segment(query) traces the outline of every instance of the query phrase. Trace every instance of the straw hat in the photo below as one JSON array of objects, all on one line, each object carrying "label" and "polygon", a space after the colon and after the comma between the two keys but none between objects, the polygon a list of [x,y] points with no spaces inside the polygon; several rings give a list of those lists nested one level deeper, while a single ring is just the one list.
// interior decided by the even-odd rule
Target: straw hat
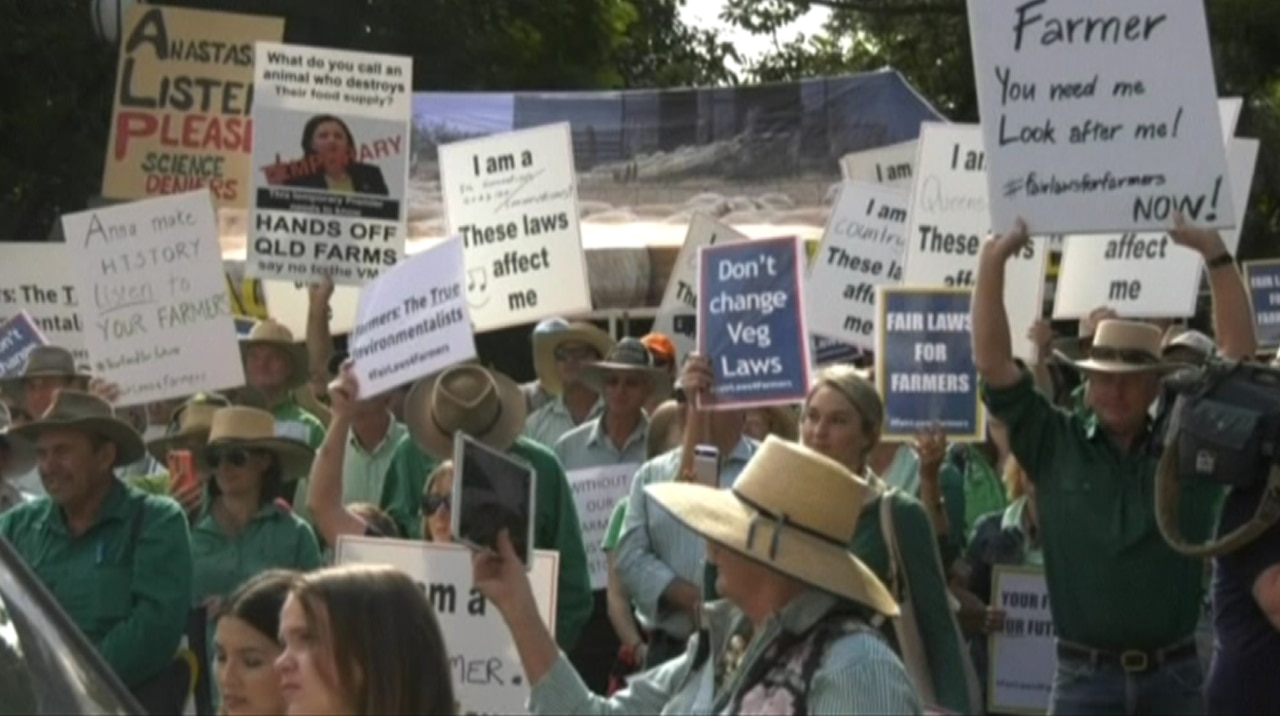
[{"label": "straw hat", "polygon": [[462,432],[497,450],[507,450],[522,432],[527,414],[527,404],[519,386],[507,376],[474,364],[459,364],[446,369],[415,384],[406,399],[404,409],[405,421],[409,434],[418,446],[439,460],[449,459],[452,454],[454,433]]},{"label": "straw hat", "polygon": [[[853,601],[891,617],[899,614],[898,606],[878,577],[849,550],[863,502],[873,494],[872,488],[841,465],[803,446],[769,435],[729,489],[714,489],[697,483],[675,482],[657,484],[645,488],[653,499],[693,531],[707,539],[809,585]],[[797,480],[803,481],[804,489],[796,489]]]},{"label": "straw hat", "polygon": [[98,396],[85,392],[65,389],[57,392],[53,402],[43,416],[28,424],[13,429],[9,432],[34,444],[40,433],[47,429],[70,429],[101,435],[114,444],[117,452],[116,466],[128,465],[138,461],[145,455],[144,443],[140,434],[127,423],[116,418],[112,406]]},{"label": "straw hat", "polygon": [[6,448],[8,452],[8,458],[0,472],[0,478],[8,478],[27,474],[35,466],[37,461],[35,449],[31,442],[15,434],[10,434],[12,419],[8,406],[0,400],[0,445]]},{"label": "straw hat", "polygon": [[1162,347],[1161,356],[1167,360],[1180,362],[1193,361],[1199,363],[1208,359],[1216,353],[1216,345],[1211,337],[1197,330],[1187,329],[1177,334]]},{"label": "straw hat", "polygon": [[645,375],[650,378],[652,385],[651,391],[654,395],[665,396],[669,394],[672,388],[670,374],[666,371],[657,367],[654,356],[641,340],[634,338],[625,338],[616,344],[604,359],[584,366],[581,375],[582,382],[598,392],[602,391],[605,380],[610,373],[629,373]]},{"label": "straw hat", "polygon": [[89,381],[92,376],[83,372],[77,367],[73,354],[68,350],[59,346],[49,345],[36,346],[29,352],[22,374],[0,379],[0,392],[20,398],[25,381],[30,378],[47,377]]},{"label": "straw hat", "polygon": [[292,371],[289,381],[290,388],[307,383],[309,376],[308,356],[305,343],[295,341],[293,334],[288,328],[269,317],[254,324],[248,335],[240,339],[242,362],[246,360],[248,350],[255,346],[271,346],[284,351],[292,360]]},{"label": "straw hat", "polygon": [[1162,372],[1172,370],[1179,366],[1163,362],[1161,356],[1162,332],[1155,326],[1142,322],[1116,319],[1108,319],[1099,323],[1087,357],[1072,363],[1077,369],[1086,372],[1130,374],[1148,372]]},{"label": "straw hat", "polygon": [[193,396],[184,403],[173,410],[170,417],[168,434],[147,443],[147,450],[159,463],[164,464],[170,451],[185,449],[195,452],[208,443],[213,421],[213,416],[216,411],[231,404],[227,398],[218,394],[200,393]]},{"label": "straw hat", "polygon": [[213,414],[209,430],[208,443],[198,450],[198,464],[207,465],[208,452],[217,448],[239,447],[247,449],[268,451],[275,454],[281,463],[283,481],[290,482],[309,473],[314,453],[306,443],[278,435],[275,418],[269,412],[255,408],[240,406],[218,408]]},{"label": "straw hat", "polygon": [[610,335],[593,324],[586,322],[570,322],[559,329],[533,335],[533,354],[535,371],[541,384],[549,394],[558,396],[563,393],[564,388],[558,368],[555,354],[564,343],[579,342],[589,345],[601,356],[609,354],[615,346],[615,341]]}]

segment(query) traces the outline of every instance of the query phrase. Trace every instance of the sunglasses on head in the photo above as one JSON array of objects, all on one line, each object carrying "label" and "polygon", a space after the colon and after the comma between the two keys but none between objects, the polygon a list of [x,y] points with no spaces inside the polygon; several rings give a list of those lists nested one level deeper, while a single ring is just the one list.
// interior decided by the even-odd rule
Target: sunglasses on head
[{"label": "sunglasses on head", "polygon": [[436,495],[428,494],[422,496],[421,504],[424,515],[434,515],[442,506],[446,509],[451,509],[451,495]]},{"label": "sunglasses on head", "polygon": [[206,462],[209,468],[215,469],[225,462],[229,466],[238,468],[245,466],[248,462],[253,452],[245,448],[233,447],[235,448],[212,449],[206,452]]}]

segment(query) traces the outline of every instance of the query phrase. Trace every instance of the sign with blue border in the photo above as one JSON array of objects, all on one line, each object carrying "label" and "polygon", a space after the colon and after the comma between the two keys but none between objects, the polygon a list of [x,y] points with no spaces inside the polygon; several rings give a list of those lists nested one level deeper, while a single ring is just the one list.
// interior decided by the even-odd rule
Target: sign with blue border
[{"label": "sign with blue border", "polygon": [[0,325],[0,376],[9,377],[21,374],[25,367],[28,356],[36,347],[47,344],[46,339],[25,310],[19,312]]},{"label": "sign with blue border", "polygon": [[1260,349],[1272,349],[1280,347],[1280,259],[1272,259],[1246,262],[1242,265],[1253,312],[1257,342]]},{"label": "sign with blue border", "polygon": [[971,351],[970,289],[961,288],[881,286],[877,296],[878,324],[877,328],[876,375],[878,390],[884,401],[885,417],[882,438],[886,440],[911,439],[922,429],[935,425],[945,432],[950,440],[958,442],[976,442],[985,439],[984,414],[978,392],[977,373]]},{"label": "sign with blue border", "polygon": [[787,237],[704,246],[699,249],[698,330],[698,351],[710,359],[714,377],[709,409],[732,409],[801,402],[808,391],[811,370],[810,339],[803,306],[802,273],[807,261],[804,246],[798,238]]}]

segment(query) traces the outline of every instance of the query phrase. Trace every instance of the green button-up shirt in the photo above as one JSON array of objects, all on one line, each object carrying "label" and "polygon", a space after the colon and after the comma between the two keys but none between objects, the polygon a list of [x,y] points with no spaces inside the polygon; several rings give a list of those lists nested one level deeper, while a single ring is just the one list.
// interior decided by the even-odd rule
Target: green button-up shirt
[{"label": "green button-up shirt", "polygon": [[649,419],[642,413],[639,422],[620,450],[603,430],[604,415],[594,419],[565,433],[555,444],[554,451],[566,471],[618,464],[641,464],[646,462]]},{"label": "green button-up shirt", "polygon": [[[305,441],[313,450],[317,450],[323,442],[326,430],[322,422],[315,415],[301,407],[291,394],[270,410],[277,423],[277,433]],[[301,434],[292,435],[296,431]]]},{"label": "green button-up shirt", "polygon": [[[1162,539],[1155,518],[1154,477],[1159,457],[1141,443],[1126,455],[1115,447],[1091,413],[1072,413],[1054,408],[1033,386],[1031,376],[1025,373],[1015,385],[1000,389],[982,385],[987,407],[1009,427],[1011,450],[1037,487],[1037,507],[1051,608],[1056,630],[1063,639],[1099,649],[1162,649],[1192,636],[1200,615],[1204,569],[1202,561],[1177,555]],[[1187,480],[1181,484],[1180,517],[1184,535],[1193,542],[1205,541],[1211,532],[1217,489],[1207,481]]]},{"label": "green button-up shirt", "polygon": [[316,537],[307,523],[280,505],[270,504],[263,506],[238,536],[228,535],[211,515],[211,503],[203,512],[191,532],[191,549],[194,562],[193,603],[198,604],[209,596],[226,597],[247,580],[261,572],[274,568],[294,569],[304,571],[320,567],[322,563]]},{"label": "green button-up shirt", "polygon": [[136,686],[157,675],[173,661],[186,627],[192,584],[192,560],[186,516],[171,498],[149,495],[117,481],[112,485],[96,522],[84,533],[75,537],[69,532],[61,509],[48,498],[37,499],[0,515],[0,534],[9,540],[78,627],[127,686]]},{"label": "green button-up shirt", "polygon": [[[550,448],[564,435],[580,425],[576,423],[562,397],[558,397],[527,416],[523,435]],[[598,399],[582,423],[585,424],[603,414],[604,404],[603,399]]]}]

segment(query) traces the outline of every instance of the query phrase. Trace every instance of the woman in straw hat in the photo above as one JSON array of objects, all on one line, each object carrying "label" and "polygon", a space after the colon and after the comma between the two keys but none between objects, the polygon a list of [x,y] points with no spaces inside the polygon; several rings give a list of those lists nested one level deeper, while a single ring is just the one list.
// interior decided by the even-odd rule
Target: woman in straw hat
[{"label": "woman in straw hat", "polygon": [[[867,485],[838,464],[803,447],[770,436],[729,489],[715,489],[695,483],[673,482],[648,487],[651,498],[707,541],[707,559],[717,567],[716,589],[725,599],[705,605],[700,628],[683,655],[633,679],[627,688],[608,699],[589,693],[542,623],[525,571],[505,533],[499,538],[499,553],[476,553],[473,564],[476,587],[500,609],[509,627],[532,688],[530,704],[533,713],[801,713],[884,714],[922,711],[903,666],[871,623],[898,614],[894,600],[873,573],[846,549],[859,520],[857,506],[871,493]],[[801,476],[813,489],[794,490],[794,480]]]}]

